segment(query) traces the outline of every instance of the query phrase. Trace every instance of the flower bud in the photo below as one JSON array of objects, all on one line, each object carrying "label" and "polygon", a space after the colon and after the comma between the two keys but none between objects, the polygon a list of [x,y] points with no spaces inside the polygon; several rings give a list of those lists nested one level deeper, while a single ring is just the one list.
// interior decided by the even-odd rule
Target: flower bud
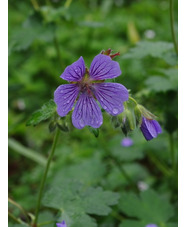
[{"label": "flower bud", "polygon": [[138,108],[143,116],[148,119],[151,120],[155,119],[157,117],[149,111],[144,107],[143,106],[138,104],[138,106],[137,104]]},{"label": "flower bud", "polygon": [[124,134],[127,136],[129,132],[134,130],[136,127],[136,121],[134,113],[134,110],[130,108],[131,109],[126,108],[124,112],[124,116],[123,121],[121,128]]}]

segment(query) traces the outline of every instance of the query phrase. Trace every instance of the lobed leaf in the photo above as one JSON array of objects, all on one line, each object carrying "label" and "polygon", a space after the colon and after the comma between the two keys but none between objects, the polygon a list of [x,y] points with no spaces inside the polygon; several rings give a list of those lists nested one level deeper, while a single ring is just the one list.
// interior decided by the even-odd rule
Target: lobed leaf
[{"label": "lobed leaf", "polygon": [[140,221],[144,221],[148,223],[155,223],[159,224],[161,223],[165,223],[174,215],[173,208],[169,202],[165,199],[158,195],[155,191],[151,190],[146,190],[148,191],[141,192],[140,197],[139,197],[133,193],[129,193],[123,194],[120,201],[119,206],[122,211],[129,216],[134,218],[134,217],[139,219]]},{"label": "lobed leaf", "polygon": [[49,118],[55,113],[56,109],[56,105],[53,100],[50,100],[42,106],[41,109],[33,113],[30,118],[26,123],[27,126],[33,125],[34,126],[38,124],[42,121],[43,121]]},{"label": "lobed leaf", "polygon": [[[43,203],[45,206],[57,209],[66,213],[69,217],[72,220],[73,224],[67,226],[72,227],[75,222],[73,218],[76,217],[80,223],[85,220],[81,219],[82,215],[90,220],[90,217],[86,214],[108,215],[111,210],[110,206],[117,204],[119,198],[118,194],[110,191],[105,191],[100,187],[95,188],[91,187],[87,187],[83,184],[77,181],[68,180],[64,180],[63,184],[54,184],[53,187],[48,190],[45,194],[43,199]],[[81,224],[80,226],[83,227],[87,226],[86,222],[85,225]],[[97,226],[93,224],[89,226]],[[76,225],[77,227],[77,222]]]}]

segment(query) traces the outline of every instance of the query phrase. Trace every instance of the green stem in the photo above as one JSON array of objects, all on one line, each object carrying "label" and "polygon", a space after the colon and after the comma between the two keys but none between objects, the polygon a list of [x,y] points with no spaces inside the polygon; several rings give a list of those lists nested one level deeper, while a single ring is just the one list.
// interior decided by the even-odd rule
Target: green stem
[{"label": "green stem", "polygon": [[174,144],[174,140],[173,135],[171,132],[169,135],[170,152],[172,165],[172,169],[175,171],[176,166],[175,159],[175,155]]},{"label": "green stem", "polygon": [[37,226],[38,215],[39,213],[40,205],[42,197],[42,195],[45,183],[47,176],[47,175],[50,165],[51,162],[54,154],[57,142],[59,134],[59,132],[60,132],[58,128],[57,127],[53,142],[51,151],[48,158],[44,173],[43,178],[42,177],[39,193],[37,203],[35,215],[34,226]]},{"label": "green stem", "polygon": [[61,65],[61,71],[63,68],[61,56],[59,44],[58,40],[55,34],[54,37],[54,44],[57,52],[57,56],[59,61],[60,67]]},{"label": "green stem", "polygon": [[129,95],[129,99],[135,103],[137,105],[138,105],[137,101],[133,98],[130,96]]},{"label": "green stem", "polygon": [[172,37],[174,45],[175,50],[178,56],[178,48],[176,40],[175,32],[174,27],[174,13],[173,4],[173,0],[170,0],[170,17],[171,29]]},{"label": "green stem", "polygon": [[28,215],[27,212],[20,206],[22,205],[20,205],[16,202],[10,198],[8,198],[8,202],[9,202],[18,208],[25,216],[27,220],[28,223],[29,221]]}]

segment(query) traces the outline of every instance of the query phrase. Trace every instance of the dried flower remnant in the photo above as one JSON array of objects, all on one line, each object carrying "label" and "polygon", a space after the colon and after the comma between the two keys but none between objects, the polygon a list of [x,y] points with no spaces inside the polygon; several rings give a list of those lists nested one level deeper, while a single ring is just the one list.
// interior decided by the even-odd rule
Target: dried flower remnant
[{"label": "dried flower remnant", "polygon": [[96,101],[98,101],[103,109],[111,115],[115,116],[123,112],[124,109],[123,104],[124,101],[127,101],[129,96],[128,91],[122,84],[109,82],[105,83],[105,79],[110,79],[118,77],[121,73],[120,67],[118,62],[112,60],[112,55],[110,55],[110,52],[96,55],[92,62],[89,71],[85,66],[83,57],[81,57],[75,62],[66,68],[64,72],[62,73],[61,78],[70,82],[70,84],[60,85],[56,90],[54,94],[54,100],[57,105],[57,110],[58,114],[62,117],[67,115],[69,111],[71,111],[75,103],[74,110],[72,116],[72,122],[75,127],[79,129],[83,128],[87,125],[94,128],[98,128],[103,124],[103,119],[100,107]]}]

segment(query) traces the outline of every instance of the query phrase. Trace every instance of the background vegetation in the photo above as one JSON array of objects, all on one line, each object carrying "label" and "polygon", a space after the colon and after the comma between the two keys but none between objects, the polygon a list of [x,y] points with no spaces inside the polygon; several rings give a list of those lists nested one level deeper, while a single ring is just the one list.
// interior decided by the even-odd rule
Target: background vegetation
[{"label": "background vegetation", "polygon": [[[9,0],[9,198],[9,209],[10,213],[9,226],[23,226],[22,221],[29,223],[34,216],[39,186],[53,138],[53,133],[49,133],[47,120],[36,126],[26,126],[26,122],[32,113],[53,97],[56,87],[65,82],[59,77],[65,68],[81,56],[83,56],[88,67],[92,60],[101,50],[110,48],[115,51],[120,51],[120,57],[116,58],[120,65],[123,74],[114,81],[124,84],[136,100],[157,115],[164,132],[151,141],[146,142],[141,132],[137,129],[129,135],[135,143],[130,147],[121,147],[121,140],[125,137],[121,130],[112,126],[109,116],[104,112],[104,121],[97,138],[86,127],[82,130],[74,129],[67,133],[61,131],[52,165],[48,175],[41,211],[39,217],[39,226],[53,227],[57,221],[66,220],[68,227],[116,227],[144,227],[151,222],[161,227],[177,227],[177,56],[172,39],[170,17],[170,8],[168,0],[74,0],[45,0],[17,1]],[[174,3],[174,28],[177,32],[177,1]]]}]

